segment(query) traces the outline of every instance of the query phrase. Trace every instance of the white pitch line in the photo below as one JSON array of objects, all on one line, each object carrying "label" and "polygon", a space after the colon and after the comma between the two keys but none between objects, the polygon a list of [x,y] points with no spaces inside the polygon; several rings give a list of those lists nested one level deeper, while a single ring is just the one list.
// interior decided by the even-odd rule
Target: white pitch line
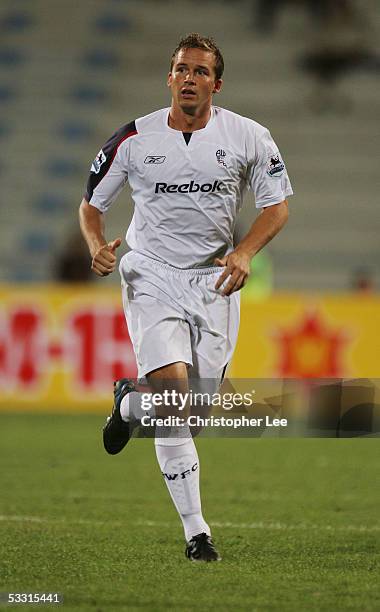
[{"label": "white pitch line", "polygon": [[10,515],[8,516],[4,515],[0,515],[0,521],[6,522],[10,521],[11,522],[15,521],[16,522],[29,522],[42,523],[46,522],[45,519],[39,517],[27,516],[22,516]]},{"label": "white pitch line", "polygon": [[[302,523],[296,524],[289,524],[278,522],[263,522],[263,521],[247,523],[221,522],[214,521],[210,523],[211,527],[226,529],[255,530],[253,529],[264,530],[287,531],[307,530],[320,531],[350,531],[366,533],[371,532],[380,532],[380,525],[367,526],[365,525],[340,525],[336,526],[324,524],[323,525]],[[100,526],[110,525],[115,526],[124,526],[125,522],[108,520],[104,521],[81,519],[55,519],[33,516],[7,515],[0,515],[0,522],[13,522],[47,524],[72,524],[77,525]],[[162,527],[171,528],[175,524],[171,522],[165,522],[146,520],[140,520],[135,523],[136,526],[158,528]]]},{"label": "white pitch line", "polygon": [[[375,525],[370,527],[363,525],[339,525],[341,526],[310,524],[305,523],[295,524],[288,524],[277,522],[259,522],[245,523],[223,522],[211,521],[209,526],[219,528],[229,528],[246,530],[247,529],[277,530],[281,531],[292,530],[341,531],[372,532],[380,532],[380,525]],[[173,525],[171,523],[159,522],[147,520],[145,521],[139,521],[139,526],[156,527],[169,527]]]},{"label": "white pitch line", "polygon": [[64,518],[60,519],[54,519],[42,517],[33,516],[11,515],[0,515],[0,522],[18,522],[46,524],[75,524],[79,525],[102,526],[106,525],[111,524],[115,526],[123,526],[124,522],[110,521],[101,521],[82,519],[68,519]]}]

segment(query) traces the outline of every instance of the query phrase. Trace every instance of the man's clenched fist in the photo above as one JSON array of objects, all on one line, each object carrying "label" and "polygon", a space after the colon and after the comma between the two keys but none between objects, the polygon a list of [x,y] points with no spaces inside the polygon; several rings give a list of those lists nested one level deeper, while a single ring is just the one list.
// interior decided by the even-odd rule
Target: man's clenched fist
[{"label": "man's clenched fist", "polygon": [[108,275],[114,271],[116,266],[117,260],[115,253],[116,249],[121,245],[122,240],[118,238],[102,246],[97,250],[93,256],[92,260],[92,264],[91,268],[96,274],[103,277]]}]

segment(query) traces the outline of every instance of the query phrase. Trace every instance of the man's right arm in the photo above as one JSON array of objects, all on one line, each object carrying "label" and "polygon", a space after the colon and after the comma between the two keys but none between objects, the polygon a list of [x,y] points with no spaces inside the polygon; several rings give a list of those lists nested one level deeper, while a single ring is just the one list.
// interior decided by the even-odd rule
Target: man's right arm
[{"label": "man's right arm", "polygon": [[122,241],[118,238],[107,244],[104,234],[104,222],[103,215],[96,207],[89,204],[86,199],[83,199],[80,205],[79,212],[80,227],[89,249],[92,259],[92,269],[98,276],[106,276],[114,271],[116,267],[117,259],[114,251],[119,247]]},{"label": "man's right arm", "polygon": [[87,243],[92,259],[92,269],[98,276],[105,276],[113,272],[116,267],[116,260],[115,251],[121,244],[120,237],[107,244],[104,232],[104,226],[103,215],[116,199],[126,182],[128,175],[127,147],[129,146],[129,138],[138,135],[134,121],[123,126],[110,137],[98,154],[92,164],[85,194],[80,206],[79,215],[81,231]]}]

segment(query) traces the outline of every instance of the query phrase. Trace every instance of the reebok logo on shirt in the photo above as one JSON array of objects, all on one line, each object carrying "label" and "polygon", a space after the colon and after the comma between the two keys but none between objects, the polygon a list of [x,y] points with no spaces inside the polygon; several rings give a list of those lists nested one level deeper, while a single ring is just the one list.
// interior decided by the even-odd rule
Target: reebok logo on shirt
[{"label": "reebok logo on shirt", "polygon": [[205,183],[201,185],[197,183],[192,180],[190,183],[179,184],[156,183],[155,188],[155,193],[195,193],[199,191],[206,193],[207,192],[213,192],[220,191],[223,184],[222,181],[215,180],[214,183]]}]

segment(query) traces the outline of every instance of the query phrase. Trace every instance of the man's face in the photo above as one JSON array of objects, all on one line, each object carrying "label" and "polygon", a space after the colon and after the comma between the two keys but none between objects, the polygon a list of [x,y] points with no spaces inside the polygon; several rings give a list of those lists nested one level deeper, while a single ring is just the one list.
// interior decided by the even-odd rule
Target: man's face
[{"label": "man's face", "polygon": [[195,115],[199,111],[211,105],[213,94],[220,91],[222,84],[222,79],[216,79],[215,72],[215,58],[214,53],[195,48],[180,49],[175,59],[172,70],[169,74],[167,83],[171,90],[174,103],[180,107],[186,114]]}]

